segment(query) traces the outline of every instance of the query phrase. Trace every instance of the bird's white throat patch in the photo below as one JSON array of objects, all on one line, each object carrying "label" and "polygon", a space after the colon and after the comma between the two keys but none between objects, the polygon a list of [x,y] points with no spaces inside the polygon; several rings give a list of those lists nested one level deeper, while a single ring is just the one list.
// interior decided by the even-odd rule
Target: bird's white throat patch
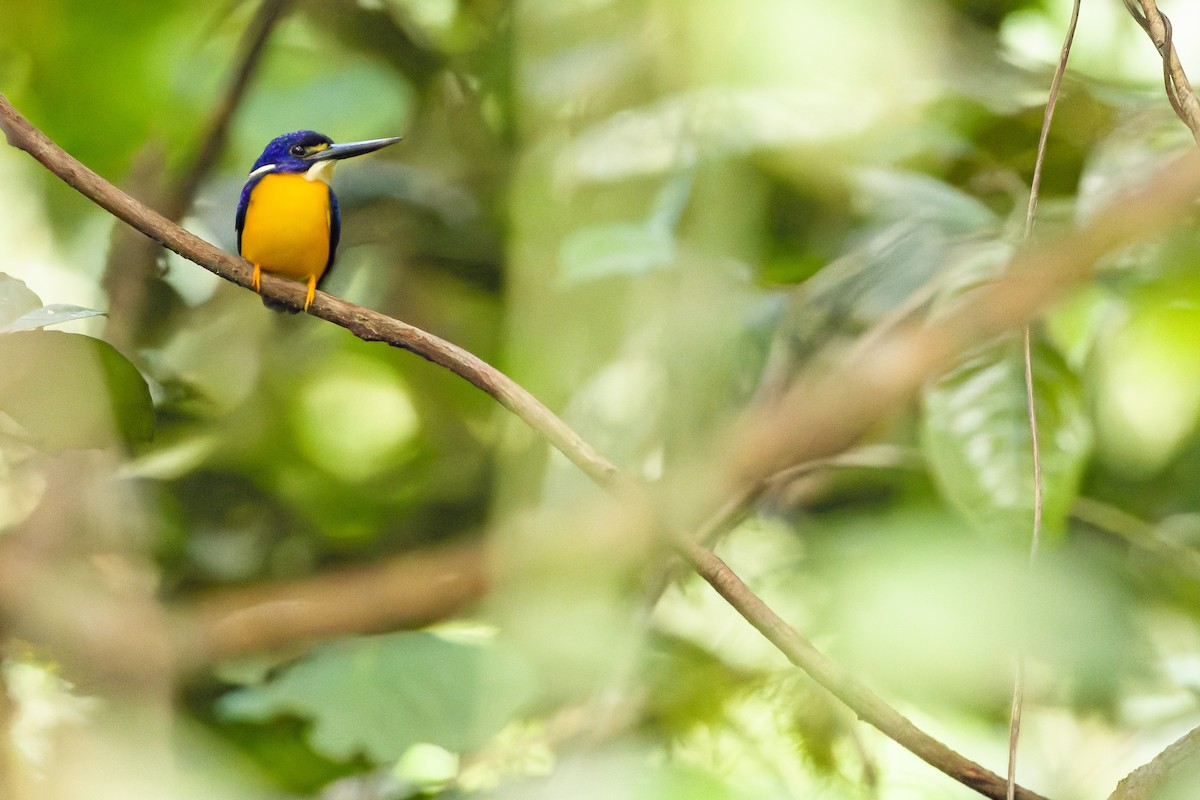
[{"label": "bird's white throat patch", "polygon": [[305,178],[310,181],[321,181],[329,184],[337,161],[331,160],[316,161],[304,174]]}]

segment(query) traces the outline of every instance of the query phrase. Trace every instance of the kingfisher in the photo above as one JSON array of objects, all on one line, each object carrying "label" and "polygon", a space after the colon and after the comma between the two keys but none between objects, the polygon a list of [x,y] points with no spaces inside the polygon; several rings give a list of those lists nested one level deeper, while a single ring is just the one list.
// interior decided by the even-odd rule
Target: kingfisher
[{"label": "kingfisher", "polygon": [[[372,152],[400,141],[402,136],[336,144],[328,137],[309,129],[283,134],[270,142],[254,164],[242,192],[236,215],[238,252],[253,264],[253,290],[261,295],[261,273],[267,272],[308,284],[303,310],[309,310],[316,289],[332,267],[340,236],[340,213],[337,199],[330,185],[334,167],[339,160]],[[290,307],[263,297],[264,304],[271,308],[293,311]]]}]

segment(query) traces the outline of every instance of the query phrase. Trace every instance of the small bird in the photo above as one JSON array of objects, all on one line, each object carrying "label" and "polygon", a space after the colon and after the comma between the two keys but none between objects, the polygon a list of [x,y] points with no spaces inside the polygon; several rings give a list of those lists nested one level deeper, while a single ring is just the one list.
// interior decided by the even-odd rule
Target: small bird
[{"label": "small bird", "polygon": [[[399,141],[403,137],[390,137],[335,145],[330,137],[304,129],[272,139],[254,164],[242,192],[236,215],[238,252],[254,265],[253,289],[261,295],[261,272],[267,272],[308,284],[304,310],[309,310],[317,287],[332,267],[340,235],[340,213],[337,199],[330,185],[333,169],[338,160],[369,153]],[[263,297],[264,305],[279,310],[296,311],[288,306]]]}]

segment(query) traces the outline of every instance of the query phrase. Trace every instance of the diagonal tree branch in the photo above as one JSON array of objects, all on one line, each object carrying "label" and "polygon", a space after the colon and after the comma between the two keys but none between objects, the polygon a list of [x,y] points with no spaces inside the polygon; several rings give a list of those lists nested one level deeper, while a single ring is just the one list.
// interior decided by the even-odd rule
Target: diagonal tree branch
[{"label": "diagonal tree branch", "polygon": [[[1200,190],[1200,156],[1181,159],[1150,181],[1141,192],[1122,198],[1078,230],[1030,250],[1018,259],[1009,274],[969,298],[937,324],[913,326],[877,340],[832,376],[798,385],[776,404],[749,414],[727,446],[729,471],[720,482],[734,487],[755,484],[787,466],[838,452],[876,421],[911,397],[924,380],[973,344],[1023,324],[1090,276],[1096,260],[1110,251],[1168,228],[1184,213]],[[537,432],[601,486],[635,501],[645,495],[561,420],[516,383],[470,353],[403,322],[318,292],[309,313],[345,328],[364,340],[384,342],[410,351],[448,369],[489,394]],[[701,546],[682,542],[676,546],[714,587],[793,661],[884,732],[951,777],[993,798],[1004,797],[1004,780],[934,740],[830,662],[748,590],[726,565]],[[75,160],[24,119],[0,93],[0,126],[11,145],[26,151],[54,174],[119,218],[180,255],[243,287],[249,287],[251,268],[247,261],[223,252],[152,211]],[[263,294],[299,309],[305,290],[301,285],[267,275],[263,279]],[[1039,796],[1022,789],[1017,796],[1033,800]],[[744,496],[734,489],[725,496]]]},{"label": "diagonal tree branch", "polygon": [[[708,549],[686,541],[681,546],[682,553],[700,576],[791,661],[850,707],[860,718],[874,726],[923,760],[987,797],[1003,799],[1006,795],[1006,780],[958,753],[919,729],[909,720],[829,659],[782,619],[743,583],[728,565]],[[1017,786],[1015,796],[1020,800],[1046,800],[1041,795]]]}]

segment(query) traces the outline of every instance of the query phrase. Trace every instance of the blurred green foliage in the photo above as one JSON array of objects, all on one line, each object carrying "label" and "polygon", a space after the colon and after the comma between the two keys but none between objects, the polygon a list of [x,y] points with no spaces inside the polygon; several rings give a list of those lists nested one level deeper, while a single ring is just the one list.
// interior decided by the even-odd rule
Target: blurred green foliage
[{"label": "blurred green foliage", "polygon": [[29,438],[34,447],[50,452],[146,442],[154,430],[154,408],[148,388],[137,368],[105,341],[77,334],[39,330],[45,326],[97,315],[94,311],[79,309],[55,314],[55,306],[41,306],[39,298],[20,281],[0,273],[0,363],[4,363],[4,380],[0,385],[0,408]]},{"label": "blurred green foliage", "polygon": [[382,636],[339,641],[316,650],[265,685],[247,687],[223,696],[217,710],[225,719],[263,721],[284,713],[315,720],[309,734],[314,750],[333,760],[347,760],[361,753],[376,763],[396,762],[411,746],[423,743],[438,745],[453,752],[469,752],[480,748],[531,701],[535,679],[518,657],[488,641],[456,642],[424,632],[404,632]]},{"label": "blurred green foliage", "polygon": [[[18,538],[54,525],[83,533],[70,551],[115,587],[148,584],[171,609],[236,587],[352,569],[444,541],[485,536],[495,555],[494,586],[462,624],[338,640],[229,663],[183,681],[169,721],[182,762],[212,784],[201,790],[153,777],[131,797],[408,796],[562,798],[973,797],[859,724],[693,577],[672,584],[648,610],[644,586],[663,556],[634,519],[483,394],[439,367],[308,318],[272,315],[252,296],[171,255],[140,268],[117,257],[110,219],[10,148],[0,154],[0,536]],[[232,251],[236,195],[260,147],[283,131],[312,127],[340,140],[404,134],[403,144],[338,170],[344,237],[328,291],[437,333],[507,371],[628,474],[661,485],[665,520],[690,531],[728,499],[711,495],[725,433],[741,411],[840,361],[860,334],[908,315],[936,315],[1002,271],[1019,246],[1045,96],[1063,9],[1047,2],[956,0],[807,4],[786,0],[294,0],[276,26],[222,151],[183,224]],[[1023,781],[1052,797],[1097,797],[1200,717],[1197,575],[1174,555],[1200,546],[1200,285],[1194,268],[1200,230],[1194,225],[1108,257],[1094,280],[1033,328],[1033,369],[1049,532],[1037,570],[1025,567],[1032,519],[1032,466],[1021,353],[1011,337],[970,354],[867,437],[903,459],[818,472],[773,488],[720,544],[722,556],[790,623],[950,744],[1002,771],[1014,652],[1030,658]],[[256,3],[46,1],[6,4],[0,29],[0,90],[53,140],[141,198],[159,198],[190,165],[233,71]],[[1081,71],[1069,73],[1049,140],[1037,236],[1074,224],[1191,143],[1162,98],[1153,48],[1131,19],[1102,47],[1081,38]],[[145,290],[145,301],[119,316],[88,317],[124,279]],[[105,450],[103,474],[73,472],[79,451]],[[46,304],[71,322],[66,330],[42,330]],[[1075,514],[1079,497],[1106,513]],[[114,551],[139,567],[115,571]],[[1131,729],[1155,747],[1127,746]]]}]

